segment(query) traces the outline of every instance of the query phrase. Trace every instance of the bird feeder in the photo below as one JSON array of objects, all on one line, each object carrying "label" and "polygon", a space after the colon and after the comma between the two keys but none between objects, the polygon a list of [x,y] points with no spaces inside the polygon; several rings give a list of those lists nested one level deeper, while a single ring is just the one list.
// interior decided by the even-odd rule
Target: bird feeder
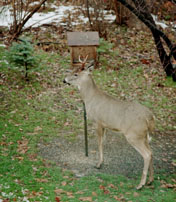
[{"label": "bird feeder", "polygon": [[[88,62],[93,60],[96,68],[97,62],[97,48],[99,44],[99,37],[98,32],[67,32],[68,47],[69,46],[70,47],[71,65],[73,69],[82,65],[80,62],[79,58],[84,58],[89,57],[87,58],[87,62]],[[87,126],[87,118],[85,104],[83,101],[84,119],[84,126],[85,144],[85,155],[88,156],[88,145]]]},{"label": "bird feeder", "polygon": [[69,48],[70,47],[71,65],[73,68],[81,65],[79,61],[79,56],[82,58],[86,58],[87,54],[88,56],[87,62],[88,61],[94,60],[95,67],[97,64],[97,48],[99,45],[99,37],[98,32],[68,32],[67,34],[68,44]]}]

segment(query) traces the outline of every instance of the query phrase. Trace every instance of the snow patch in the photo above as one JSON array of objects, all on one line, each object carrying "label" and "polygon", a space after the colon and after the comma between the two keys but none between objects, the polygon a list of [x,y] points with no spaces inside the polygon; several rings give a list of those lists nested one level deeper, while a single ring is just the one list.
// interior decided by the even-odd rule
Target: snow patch
[{"label": "snow patch", "polygon": [[[25,25],[24,27],[26,28],[31,26],[36,27],[37,27],[43,24],[48,23],[48,24],[52,22],[60,22],[65,15],[66,17],[65,12],[68,10],[73,10],[76,8],[73,6],[60,6],[58,7],[54,6],[55,10],[54,12],[42,13],[35,13],[29,20]],[[5,26],[10,27],[12,25],[13,21],[12,15],[10,11],[11,9],[11,7],[9,6],[5,6],[1,15],[0,16],[0,26]],[[23,11],[23,17],[25,13]]]},{"label": "snow patch", "polygon": [[157,16],[156,16],[152,14],[153,20],[155,21],[156,25],[158,25],[164,29],[165,29],[169,26],[167,25],[162,21],[159,21]]},{"label": "snow patch", "polygon": [[[64,5],[58,6],[52,5],[52,7],[50,7],[55,9],[55,11],[44,13],[35,13],[28,21],[25,25],[24,27],[26,28],[31,26],[33,27],[37,27],[43,24],[49,24],[54,22],[57,23],[61,23],[64,17],[66,18],[67,17],[69,12],[73,14],[77,9],[79,7],[69,5],[65,6]],[[4,5],[3,10],[0,16],[0,26],[5,26],[9,27],[12,25],[13,21],[13,19],[11,11],[11,6],[5,6]],[[79,23],[79,20],[83,21],[85,23],[89,20],[82,15],[81,15],[77,17],[76,21],[72,22],[70,22],[74,25]],[[115,15],[109,14],[105,12],[105,19],[112,21],[115,19]],[[25,13],[23,11],[23,17]],[[62,23],[63,25],[66,23]]]}]

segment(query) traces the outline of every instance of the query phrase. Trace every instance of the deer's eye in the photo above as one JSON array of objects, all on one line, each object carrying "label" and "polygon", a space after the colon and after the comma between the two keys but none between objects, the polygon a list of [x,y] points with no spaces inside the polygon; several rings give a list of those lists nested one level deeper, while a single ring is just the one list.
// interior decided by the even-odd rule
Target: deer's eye
[{"label": "deer's eye", "polygon": [[76,77],[79,75],[76,73],[73,75]]}]

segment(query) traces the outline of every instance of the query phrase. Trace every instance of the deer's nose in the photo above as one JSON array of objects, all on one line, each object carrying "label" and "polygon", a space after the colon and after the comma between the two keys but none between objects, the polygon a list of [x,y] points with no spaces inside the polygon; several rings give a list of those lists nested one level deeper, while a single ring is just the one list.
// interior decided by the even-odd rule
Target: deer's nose
[{"label": "deer's nose", "polygon": [[63,83],[70,85],[71,84],[67,82],[65,78],[63,81]]}]

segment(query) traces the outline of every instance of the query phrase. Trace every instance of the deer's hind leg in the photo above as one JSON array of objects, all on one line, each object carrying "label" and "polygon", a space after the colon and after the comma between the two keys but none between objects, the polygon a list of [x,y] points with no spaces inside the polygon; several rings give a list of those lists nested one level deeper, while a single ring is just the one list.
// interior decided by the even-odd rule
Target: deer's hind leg
[{"label": "deer's hind leg", "polygon": [[99,124],[97,124],[96,132],[98,136],[98,140],[99,154],[99,161],[97,165],[96,164],[96,168],[100,169],[103,162],[103,139],[104,131],[105,131],[103,127]]},{"label": "deer's hind leg", "polygon": [[[151,159],[149,167],[149,178],[147,184],[151,185],[150,184],[154,181],[154,175],[153,162],[153,156],[151,156]],[[148,139],[147,138],[145,143],[148,149],[151,151],[151,150]]]},{"label": "deer's hind leg", "polygon": [[140,153],[143,158],[144,161],[144,165],[141,180],[139,184],[139,185],[135,188],[140,189],[146,184],[147,175],[149,167],[152,172],[151,162],[152,164],[152,153],[150,149],[146,143],[147,139],[147,135],[143,134],[142,137],[140,134],[140,136],[136,134],[128,134],[126,137],[128,142]]}]

